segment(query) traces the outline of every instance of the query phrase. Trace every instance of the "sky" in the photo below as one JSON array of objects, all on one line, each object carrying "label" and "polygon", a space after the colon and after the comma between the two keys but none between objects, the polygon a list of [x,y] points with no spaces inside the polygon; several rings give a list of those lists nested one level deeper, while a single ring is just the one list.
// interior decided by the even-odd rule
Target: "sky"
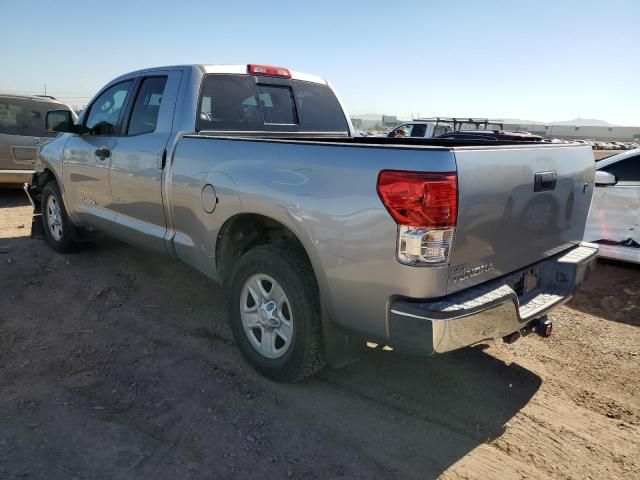
[{"label": "sky", "polygon": [[48,93],[70,104],[85,104],[106,83],[120,74],[146,67],[191,63],[271,64],[327,77],[344,101],[352,117],[364,114],[387,114],[407,118],[414,116],[470,116],[556,121],[580,117],[601,119],[617,125],[640,125],[640,0],[535,0],[527,1],[477,0],[332,1],[225,1],[157,0],[145,2],[115,0],[58,2],[27,0],[0,0],[0,92],[43,94],[45,83]]}]

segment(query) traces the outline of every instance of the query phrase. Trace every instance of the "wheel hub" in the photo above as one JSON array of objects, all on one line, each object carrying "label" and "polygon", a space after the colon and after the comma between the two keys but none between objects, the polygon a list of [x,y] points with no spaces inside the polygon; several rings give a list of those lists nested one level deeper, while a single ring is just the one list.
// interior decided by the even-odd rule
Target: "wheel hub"
[{"label": "wheel hub", "polygon": [[281,321],[278,317],[277,305],[272,301],[261,301],[258,310],[258,315],[261,325],[265,328],[272,329],[276,328],[280,326]]}]

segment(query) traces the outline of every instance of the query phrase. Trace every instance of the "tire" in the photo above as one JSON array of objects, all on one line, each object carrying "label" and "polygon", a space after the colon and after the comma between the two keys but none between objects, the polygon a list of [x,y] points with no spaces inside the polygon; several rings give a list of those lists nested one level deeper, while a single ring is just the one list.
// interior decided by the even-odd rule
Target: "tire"
[{"label": "tire", "polygon": [[74,239],[76,232],[75,226],[71,223],[64,205],[60,191],[57,185],[54,181],[49,181],[44,187],[42,191],[41,202],[41,209],[43,228],[46,239],[49,245],[55,250],[60,253],[67,253],[73,251],[77,245]]},{"label": "tire", "polygon": [[230,327],[236,343],[249,364],[265,377],[278,382],[297,382],[319,371],[325,364],[323,355],[319,293],[315,277],[307,258],[294,244],[284,244],[258,246],[244,254],[231,271],[229,313]]}]

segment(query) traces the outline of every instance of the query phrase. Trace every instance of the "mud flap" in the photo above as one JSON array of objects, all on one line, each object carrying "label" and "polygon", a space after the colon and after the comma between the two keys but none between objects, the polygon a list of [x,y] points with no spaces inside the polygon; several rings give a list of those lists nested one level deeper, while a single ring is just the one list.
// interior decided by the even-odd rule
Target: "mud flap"
[{"label": "mud flap", "polygon": [[31,226],[31,232],[30,237],[36,239],[45,239],[40,208],[40,190],[35,187],[31,184],[25,183],[23,188],[33,208],[33,212]]},{"label": "mud flap", "polygon": [[328,366],[332,368],[341,368],[359,360],[365,347],[364,340],[348,334],[337,328],[330,319],[325,308],[322,308],[322,323],[323,343],[325,360]]}]

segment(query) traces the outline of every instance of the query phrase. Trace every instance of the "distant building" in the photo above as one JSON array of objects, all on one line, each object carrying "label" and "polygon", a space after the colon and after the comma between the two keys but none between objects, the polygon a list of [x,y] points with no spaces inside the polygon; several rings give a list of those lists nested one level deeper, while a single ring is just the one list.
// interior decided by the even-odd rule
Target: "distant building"
[{"label": "distant building", "polygon": [[383,126],[394,126],[398,124],[398,121],[396,116],[384,115],[382,117],[382,122]]},{"label": "distant building", "polygon": [[363,125],[363,120],[359,118],[351,118],[351,120],[352,124],[355,129],[362,129]]},{"label": "distant building", "polygon": [[510,131],[525,131],[548,138],[587,139],[615,141],[636,141],[640,140],[640,127],[595,126],[556,125],[534,124],[504,124],[504,129]]}]

